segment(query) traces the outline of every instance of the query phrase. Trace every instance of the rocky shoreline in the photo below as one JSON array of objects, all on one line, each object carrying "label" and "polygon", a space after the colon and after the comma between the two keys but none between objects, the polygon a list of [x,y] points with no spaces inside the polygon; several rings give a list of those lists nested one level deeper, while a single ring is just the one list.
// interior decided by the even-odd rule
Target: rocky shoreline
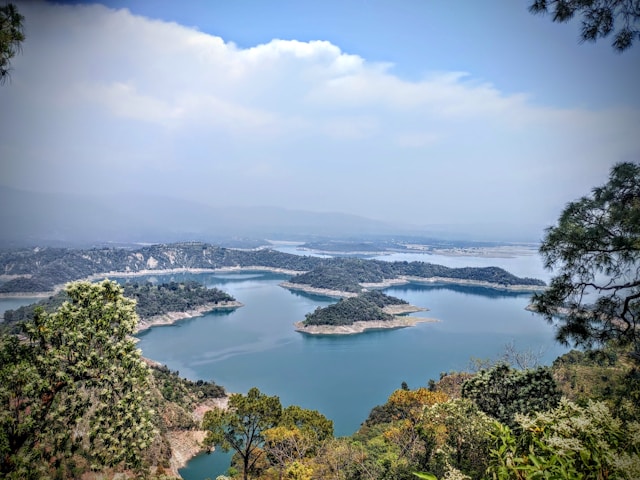
[{"label": "rocky shoreline", "polygon": [[295,330],[302,333],[312,335],[349,335],[362,333],[371,330],[394,329],[410,327],[417,325],[419,323],[430,323],[439,322],[440,320],[432,318],[428,318],[404,316],[396,316],[393,320],[383,321],[360,321],[354,322],[350,325],[341,325],[337,326],[327,325],[317,325],[307,326],[300,322],[295,323]]},{"label": "rocky shoreline", "polygon": [[[406,285],[410,283],[425,284],[448,284],[468,286],[475,286],[501,290],[521,292],[536,292],[544,290],[547,287],[530,285],[505,285],[483,281],[460,279],[455,279],[443,277],[431,277],[427,278],[408,276],[403,276],[398,278],[385,280],[382,282],[360,284],[365,290],[370,289],[382,289],[394,286]],[[354,297],[358,295],[357,293],[337,290],[314,287],[307,284],[288,282],[286,281],[279,284],[284,288],[337,298],[343,298]]]},{"label": "rocky shoreline", "polygon": [[[188,462],[201,453],[206,451],[203,442],[207,432],[203,430],[170,430],[165,434],[171,448],[170,469],[172,474],[181,479],[179,470],[187,465]],[[211,399],[197,405],[192,412],[192,418],[197,424],[201,424],[203,418],[205,413],[215,408],[227,409],[229,397],[227,396],[221,398]]]},{"label": "rocky shoreline", "polygon": [[228,301],[230,302],[208,303],[200,306],[194,309],[182,312],[168,312],[164,314],[146,318],[141,318],[137,326],[136,334],[156,326],[165,326],[172,325],[181,320],[201,316],[209,312],[216,310],[235,309],[243,306],[242,302],[234,301]]}]

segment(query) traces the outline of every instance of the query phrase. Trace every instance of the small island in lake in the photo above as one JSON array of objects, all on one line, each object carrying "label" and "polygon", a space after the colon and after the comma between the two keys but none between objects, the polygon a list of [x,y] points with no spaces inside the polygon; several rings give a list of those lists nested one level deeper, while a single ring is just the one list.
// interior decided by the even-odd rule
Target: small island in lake
[{"label": "small island in lake", "polygon": [[[139,332],[154,326],[174,324],[178,320],[199,316],[217,309],[233,309],[243,306],[234,297],[216,288],[208,288],[194,281],[154,284],[149,282],[139,283],[127,283],[123,284],[124,296],[136,300],[136,312],[140,318],[137,331]],[[47,312],[52,312],[69,299],[65,292],[60,292],[39,302],[13,310],[9,310],[4,313],[4,320],[9,325],[16,326],[19,322],[28,321],[34,318],[35,307],[41,307]]]},{"label": "small island in lake", "polygon": [[404,314],[419,311],[423,311],[427,309],[414,306],[403,300],[385,294],[377,290],[373,290],[339,300],[336,304],[323,308],[318,307],[313,313],[307,314],[305,320],[295,324],[297,331],[309,334],[321,334],[328,335],[360,333],[372,329],[388,329],[408,327],[421,322],[434,322],[434,319],[402,316]]}]

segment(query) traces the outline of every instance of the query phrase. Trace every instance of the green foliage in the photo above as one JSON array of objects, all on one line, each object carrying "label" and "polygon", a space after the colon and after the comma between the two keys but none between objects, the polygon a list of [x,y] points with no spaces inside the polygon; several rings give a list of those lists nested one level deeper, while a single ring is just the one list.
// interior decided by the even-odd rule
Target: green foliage
[{"label": "green foliage", "polygon": [[233,449],[242,461],[243,471],[243,478],[246,480],[263,456],[264,432],[278,425],[283,410],[278,396],[267,396],[254,387],[249,390],[246,396],[239,394],[232,394],[229,399],[228,410],[216,409],[206,412],[203,421],[203,429],[208,430],[204,443],[210,445],[217,445],[225,451]]},{"label": "green foliage", "polygon": [[304,323],[306,325],[350,325],[358,321],[385,321],[392,320],[394,316],[383,311],[382,309],[385,305],[407,303],[402,301],[378,292],[367,292],[356,297],[352,297],[340,300],[335,304],[322,308],[318,307],[314,312],[307,314]]},{"label": "green foliage", "polygon": [[345,325],[350,325],[357,321],[387,321],[393,319],[393,316],[384,312],[374,304],[358,297],[351,297],[353,298],[342,299],[335,304],[322,308],[318,307],[313,313],[307,314],[304,323],[306,325],[330,325],[334,326]]},{"label": "green foliage", "polygon": [[[172,282],[159,284],[145,283],[126,283],[123,287],[125,296],[136,300],[136,313],[143,319],[172,312],[185,312],[207,304],[218,304],[235,300],[232,296],[216,288],[208,288],[194,281]],[[5,311],[4,319],[9,325],[33,319],[37,306],[48,312],[53,312],[69,299],[68,295],[64,292],[59,293],[35,304],[20,307],[14,310]]]},{"label": "green foliage", "polygon": [[154,285],[148,282],[143,284],[133,283],[124,283],[124,292],[125,296],[136,300],[136,311],[140,317],[146,318],[171,312],[182,312],[194,309],[205,304],[217,304],[225,302],[231,302],[235,300],[232,296],[216,288],[207,288],[203,285],[194,281],[171,282]]},{"label": "green foliage", "polygon": [[506,286],[511,285],[520,285],[543,286],[544,282],[534,279],[517,277],[498,267],[491,267],[477,268],[473,267],[453,268],[422,262],[387,262],[375,260],[349,259],[339,258],[326,260],[323,264],[306,273],[293,277],[290,282],[308,285],[312,287],[358,293],[362,291],[362,283],[379,283],[385,280],[405,276],[423,278],[442,278],[479,281]]},{"label": "green foliage", "polygon": [[579,14],[582,19],[581,40],[594,42],[600,38],[605,38],[615,31],[612,47],[619,52],[629,49],[640,36],[640,2],[636,0],[617,1],[603,0],[534,0],[529,9],[533,14],[553,12],[553,22],[567,22]]},{"label": "green foliage", "polygon": [[424,463],[425,469],[441,477],[446,477],[448,473],[454,470],[461,472],[473,479],[484,478],[484,474],[488,464],[488,456],[490,449],[490,434],[493,428],[494,421],[478,409],[474,403],[468,400],[457,399],[450,401],[436,404],[426,409],[421,422],[421,434],[428,448]]},{"label": "green foliage", "polygon": [[292,405],[287,407],[283,410],[279,425],[291,428],[297,428],[304,433],[312,438],[315,444],[319,444],[333,436],[333,422],[317,411],[304,409],[296,405]]},{"label": "green foliage", "polygon": [[253,266],[283,269],[309,273],[305,276],[295,276],[289,281],[325,288],[356,292],[361,291],[360,283],[377,282],[402,276],[414,276],[422,278],[437,277],[481,281],[504,285],[520,285],[543,286],[544,282],[534,279],[517,277],[498,267],[474,268],[452,268],[421,262],[390,262],[344,258],[329,258],[307,257],[264,249],[249,251],[229,249],[195,242],[147,246],[136,250],[106,248],[81,250],[60,248],[48,248],[0,250],[0,271],[17,277],[0,285],[0,293],[31,292],[51,291],[56,286],[70,281],[115,271],[138,272],[150,269],[175,269],[179,268],[210,269]]},{"label": "green foliage", "polygon": [[157,366],[151,368],[155,383],[165,400],[179,404],[184,407],[191,407],[193,402],[190,399],[202,400],[210,398],[220,398],[225,396],[225,388],[212,381],[205,381],[201,380],[193,381],[180,377],[178,372],[171,372],[167,366]]},{"label": "green foliage", "polygon": [[582,407],[563,399],[558,407],[551,411],[529,415],[518,415],[516,420],[521,433],[515,435],[509,427],[497,424],[493,435],[494,443],[489,471],[496,479],[524,479],[547,478],[578,479],[640,479],[640,424],[636,422],[624,424],[614,417],[604,403],[589,402],[588,406]]},{"label": "green foliage", "polygon": [[554,380],[548,368],[541,367],[533,370],[514,370],[504,364],[500,364],[489,370],[482,370],[464,383],[462,390],[462,396],[474,401],[481,410],[507,425],[514,425],[516,413],[527,414],[537,411],[543,411],[555,407],[560,399],[560,393]]},{"label": "green foliage", "polygon": [[278,425],[265,431],[264,436],[265,440],[264,449],[270,462],[280,473],[284,472],[287,478],[309,478],[313,470],[304,463],[307,459],[316,455],[323,444],[333,438],[333,422],[314,410],[307,410],[294,405],[284,409]]},{"label": "green foliage", "polygon": [[606,403],[616,417],[624,421],[640,418],[640,370],[634,361],[630,361],[623,350],[608,346],[604,349],[595,351],[591,350],[583,351],[573,350],[559,357],[553,362],[552,371],[564,396],[582,406],[586,405],[590,401],[601,401]]},{"label": "green foliage", "polygon": [[[638,266],[640,262],[640,164],[622,163],[612,167],[609,180],[605,185],[594,189],[591,196],[587,196],[568,204],[559,219],[557,225],[548,229],[540,249],[546,267],[557,271],[549,289],[533,298],[533,306],[550,321],[558,324],[557,339],[566,345],[570,341],[583,346],[601,345],[613,340],[623,345],[631,345],[640,353],[640,280]],[[593,303],[586,302],[595,298]]]},{"label": "green foliage", "polygon": [[23,24],[24,18],[18,11],[17,7],[13,4],[9,3],[0,7],[0,83],[4,83],[8,77],[10,70],[10,60],[19,52],[21,43],[25,40]]},{"label": "green foliage", "polygon": [[66,289],[69,299],[52,314],[37,309],[33,323],[26,324],[26,343],[13,336],[3,336],[0,347],[2,362],[0,369],[0,471],[10,478],[28,478],[41,475],[33,466],[40,465],[46,470],[48,463],[40,461],[82,450],[95,467],[120,464],[141,467],[141,452],[148,448],[155,435],[146,398],[149,376],[149,371],[131,337],[138,321],[132,300],[124,298],[121,287],[113,282],[105,281],[99,284],[80,282],[69,284]]},{"label": "green foliage", "polygon": [[408,302],[402,299],[401,299],[387,295],[382,292],[378,290],[371,290],[365,292],[360,295],[360,297],[368,301],[373,303],[377,306],[381,308],[391,305],[408,305]]}]

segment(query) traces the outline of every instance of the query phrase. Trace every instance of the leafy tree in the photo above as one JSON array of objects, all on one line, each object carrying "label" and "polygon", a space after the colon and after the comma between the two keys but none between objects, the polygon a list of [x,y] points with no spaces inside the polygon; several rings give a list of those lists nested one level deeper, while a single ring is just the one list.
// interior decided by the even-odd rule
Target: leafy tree
[{"label": "leafy tree", "polygon": [[[333,422],[317,411],[304,409],[295,404],[284,409],[278,426],[264,431],[265,442],[264,448],[269,458],[273,460],[280,471],[293,469],[297,472],[306,471],[304,472],[314,471],[311,467],[303,467],[303,461],[306,457],[315,455],[323,443],[333,437]],[[294,475],[288,472],[287,475]]]},{"label": "leafy tree", "polygon": [[640,0],[534,0],[528,9],[535,14],[544,14],[552,12],[554,22],[568,22],[577,14],[581,16],[582,22],[581,37],[582,41],[590,41],[594,42],[600,38],[605,38],[615,31],[612,47],[617,51],[621,52],[631,47],[634,41],[640,38]]},{"label": "leafy tree", "polygon": [[258,388],[252,387],[245,396],[241,394],[231,394],[227,410],[217,409],[206,412],[203,421],[203,429],[208,431],[204,443],[219,446],[224,451],[234,450],[241,459],[243,468],[243,478],[247,480],[265,451],[261,450],[265,442],[264,432],[276,426],[282,414],[282,407],[278,396],[268,396],[260,392]]},{"label": "leafy tree", "polygon": [[609,181],[604,185],[593,190],[592,194],[567,205],[560,217],[557,225],[548,229],[540,249],[546,268],[559,270],[547,290],[533,297],[533,307],[545,316],[549,322],[558,322],[557,339],[565,345],[572,341],[577,345],[592,346],[614,340],[623,345],[633,345],[636,355],[640,358],[640,332],[638,328],[640,320],[640,165],[632,163],[619,163],[611,169]]},{"label": "leafy tree", "polygon": [[23,25],[24,18],[18,11],[17,7],[10,3],[0,7],[0,84],[5,82],[8,77],[10,70],[10,60],[18,53],[21,43],[25,40]]},{"label": "leafy tree", "polygon": [[463,399],[458,399],[435,404],[425,409],[421,424],[421,436],[426,440],[425,444],[430,445],[425,464],[421,467],[443,478],[449,472],[455,469],[475,479],[483,478],[488,462],[490,443],[489,435],[493,429],[494,421],[480,410],[472,401]]},{"label": "leafy tree", "polygon": [[561,395],[549,369],[542,367],[532,370],[515,371],[503,363],[488,370],[480,372],[463,384],[462,397],[473,400],[482,411],[507,425],[513,425],[516,413],[527,414],[536,411],[542,411],[555,407],[559,402]]},{"label": "leafy tree", "polygon": [[510,428],[497,424],[493,435],[494,441],[489,472],[497,479],[561,478],[566,479],[640,479],[640,424],[636,422],[624,424],[614,417],[604,403],[590,402],[584,408],[564,399],[559,406],[552,411],[524,416],[518,415],[516,419],[521,433],[515,435]]},{"label": "leafy tree", "polygon": [[26,342],[14,336],[3,336],[0,344],[0,472],[10,478],[28,478],[41,476],[34,466],[48,467],[44,459],[52,460],[81,449],[92,460],[94,469],[104,465],[141,466],[141,454],[152,442],[155,434],[151,420],[152,412],[147,408],[146,393],[148,388],[149,370],[130,336],[134,331],[138,320],[133,301],[124,297],[118,283],[106,281],[99,284],[78,282],[67,285],[66,292],[70,299],[50,315],[39,309],[32,323],[26,325]]}]

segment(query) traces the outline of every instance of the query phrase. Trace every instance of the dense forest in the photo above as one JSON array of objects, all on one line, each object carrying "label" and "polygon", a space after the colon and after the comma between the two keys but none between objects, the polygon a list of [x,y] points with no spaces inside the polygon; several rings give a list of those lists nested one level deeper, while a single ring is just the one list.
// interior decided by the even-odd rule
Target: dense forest
[{"label": "dense forest", "polygon": [[545,285],[541,280],[517,277],[498,267],[476,268],[453,268],[422,262],[389,262],[348,258],[322,258],[289,254],[267,249],[247,251],[230,249],[194,242],[149,246],[134,250],[114,248],[87,249],[43,248],[4,250],[0,251],[0,273],[11,278],[0,285],[0,293],[17,293],[50,291],[70,281],[88,278],[93,275],[115,272],[136,272],[178,269],[199,269],[210,270],[222,268],[261,267],[269,269],[280,269],[303,273],[292,278],[291,282],[326,288],[357,292],[361,290],[361,283],[378,282],[403,276],[426,278],[438,277],[459,280],[475,280],[504,286],[519,285],[538,287]]},{"label": "dense forest", "polygon": [[543,281],[536,279],[518,277],[498,267],[488,267],[480,268],[474,267],[454,268],[423,262],[390,262],[349,258],[336,258],[310,271],[293,277],[290,282],[320,288],[350,292],[359,292],[363,290],[362,283],[378,283],[391,279],[402,277],[414,277],[420,279],[437,278],[457,280],[469,280],[479,282],[485,282],[500,286],[510,286],[517,285],[535,287],[545,286]]},{"label": "dense forest", "polygon": [[[170,312],[185,312],[204,305],[236,301],[232,296],[216,288],[208,288],[194,281],[172,282],[159,284],[131,282],[123,285],[125,297],[136,300],[136,312],[140,318],[145,319]],[[20,307],[14,310],[9,310],[4,313],[4,320],[9,325],[33,319],[36,307],[41,307],[49,313],[54,311],[69,299],[68,295],[63,291],[37,303]]]},{"label": "dense forest", "polygon": [[358,321],[385,321],[392,320],[394,316],[383,311],[384,306],[407,304],[406,301],[390,296],[378,291],[368,291],[360,294],[356,297],[345,298],[340,300],[336,303],[323,308],[318,307],[314,312],[307,314],[303,323],[305,326],[316,325],[328,325],[333,326],[346,325],[350,325]]}]

